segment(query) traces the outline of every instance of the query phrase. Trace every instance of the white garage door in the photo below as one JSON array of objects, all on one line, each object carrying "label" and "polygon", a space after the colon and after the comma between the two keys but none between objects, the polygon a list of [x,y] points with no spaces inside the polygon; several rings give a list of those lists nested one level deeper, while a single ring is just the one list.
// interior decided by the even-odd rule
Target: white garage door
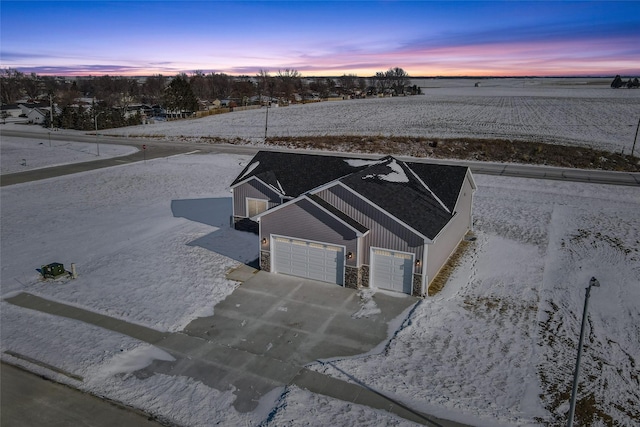
[{"label": "white garage door", "polygon": [[340,246],[284,237],[273,237],[273,249],[272,254],[274,258],[273,262],[274,272],[344,285],[344,248]]},{"label": "white garage door", "polygon": [[412,290],[413,266],[413,254],[379,249],[372,249],[371,256],[371,270],[372,274],[371,283],[375,287],[411,294]]}]

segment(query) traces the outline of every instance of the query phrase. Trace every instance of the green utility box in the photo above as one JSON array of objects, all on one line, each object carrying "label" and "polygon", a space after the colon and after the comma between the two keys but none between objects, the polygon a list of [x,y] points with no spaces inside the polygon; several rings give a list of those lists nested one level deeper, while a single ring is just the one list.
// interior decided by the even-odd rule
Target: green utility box
[{"label": "green utility box", "polygon": [[52,264],[45,265],[41,267],[43,277],[48,278],[56,278],[62,275],[67,274],[66,270],[64,269],[64,265],[60,263],[50,263]]}]

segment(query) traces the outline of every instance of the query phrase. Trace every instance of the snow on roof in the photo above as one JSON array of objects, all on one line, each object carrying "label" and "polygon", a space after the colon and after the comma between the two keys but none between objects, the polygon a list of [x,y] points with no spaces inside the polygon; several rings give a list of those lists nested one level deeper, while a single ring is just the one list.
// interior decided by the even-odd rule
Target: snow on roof
[{"label": "snow on roof", "polygon": [[401,166],[394,159],[385,166],[389,167],[391,170],[391,172],[384,174],[372,174],[363,176],[362,179],[367,179],[376,178],[384,181],[400,183],[405,183],[410,182],[405,172]]},{"label": "snow on roof", "polygon": [[237,178],[240,179],[241,179],[248,175],[260,165],[260,161],[256,161],[252,163],[246,168],[246,170]]},{"label": "snow on roof", "polygon": [[353,166],[346,162],[342,157],[266,151],[259,151],[254,157],[251,164],[232,182],[232,187],[252,177],[256,177],[266,184],[272,187],[285,196],[296,197],[319,186],[340,178],[362,169],[367,166]]},{"label": "snow on roof", "polygon": [[344,161],[350,166],[355,167],[359,167],[368,166],[376,164],[381,163],[381,160],[376,160],[356,159],[345,159]]}]

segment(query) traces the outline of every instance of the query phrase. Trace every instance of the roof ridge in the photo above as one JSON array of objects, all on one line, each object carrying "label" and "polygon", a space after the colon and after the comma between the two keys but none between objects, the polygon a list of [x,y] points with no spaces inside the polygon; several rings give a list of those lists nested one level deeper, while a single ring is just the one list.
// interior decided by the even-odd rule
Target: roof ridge
[{"label": "roof ridge", "polygon": [[447,213],[451,214],[450,210],[444,203],[430,188],[417,174],[410,166],[405,163],[407,162],[402,162],[411,173],[418,181],[431,195],[442,207],[442,208],[446,210]]}]

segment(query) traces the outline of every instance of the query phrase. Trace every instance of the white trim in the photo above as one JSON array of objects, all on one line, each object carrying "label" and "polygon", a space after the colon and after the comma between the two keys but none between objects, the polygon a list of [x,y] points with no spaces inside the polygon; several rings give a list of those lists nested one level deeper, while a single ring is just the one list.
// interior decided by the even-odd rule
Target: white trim
[{"label": "white trim", "polygon": [[296,198],[275,206],[267,211],[263,212],[264,213],[259,214],[252,218],[253,219],[259,222],[260,218],[265,215],[273,213],[292,204],[293,204],[299,200],[304,196],[300,196]]},{"label": "white trim", "polygon": [[268,188],[272,189],[276,194],[284,196],[286,196],[278,190],[278,189],[271,185],[265,182],[259,178],[255,176],[250,176],[250,177],[232,186],[229,187],[232,189],[238,187],[249,182],[253,179],[254,179],[262,184]]},{"label": "white trim", "polygon": [[341,182],[338,182],[338,184],[370,205],[391,218],[392,219],[412,232],[423,238],[425,242],[432,243],[433,241],[420,232],[415,229],[396,217],[374,203],[362,195]]},{"label": "white trim", "polygon": [[454,212],[454,213],[451,218],[450,221],[446,223],[434,238],[433,241],[434,244],[437,241],[440,236],[444,233],[447,228],[449,228],[452,223],[454,223],[454,219],[456,219],[459,213],[460,212]]},{"label": "white trim", "polygon": [[[345,245],[334,244],[327,242],[322,242],[303,238],[299,238],[288,236],[272,234],[270,236],[270,246],[269,250],[270,254],[270,270],[274,273],[278,273],[275,269],[275,248],[274,239],[281,238],[286,239],[295,240],[318,244],[328,246],[338,247],[342,249],[342,253],[344,258],[342,265],[342,284],[339,285],[345,288],[346,284],[345,282],[346,264],[347,260],[346,257],[347,253]],[[311,278],[308,280],[317,280]]]},{"label": "white trim", "polygon": [[451,214],[450,210],[442,201],[428,186],[408,165],[404,162],[405,166],[422,185],[436,200],[447,213]]},{"label": "white trim", "polygon": [[251,218],[259,222],[262,217],[268,214],[271,214],[279,210],[288,206],[293,205],[302,200],[307,200],[315,206],[319,208],[324,212],[344,225],[355,233],[357,238],[361,237],[369,233],[369,228],[364,234],[319,204],[314,201],[305,194],[267,210]]},{"label": "white trim", "polygon": [[260,215],[259,214],[267,211],[269,206],[269,200],[267,199],[262,199],[251,197],[245,197],[245,211],[247,219],[253,217],[249,215],[250,210],[249,207],[249,202],[251,201],[255,201],[264,202],[266,207],[264,211],[258,213],[258,214],[252,216]]},{"label": "white trim", "polygon": [[469,169],[470,182],[472,187],[471,194],[471,196],[469,212],[469,222],[468,229],[469,231],[473,231],[473,210],[475,194],[476,189],[475,182],[471,173]]},{"label": "white trim", "polygon": [[232,219],[235,218],[235,198],[234,189],[232,188],[230,188],[230,191],[232,195]]},{"label": "white trim", "polygon": [[427,296],[429,282],[428,281],[427,270],[429,250],[429,245],[425,243],[423,251],[422,270],[421,296]]},{"label": "white trim", "polygon": [[458,190],[458,196],[454,205],[454,212],[458,210],[455,208],[457,208],[461,198],[462,198],[464,193],[463,190],[466,182],[468,179],[471,185],[471,195],[472,197],[477,188],[474,181],[473,177],[469,168],[467,168],[466,174],[461,186]]},{"label": "white trim", "polygon": [[[250,163],[246,166],[240,178],[244,178],[252,172],[260,165],[260,161],[258,160]],[[249,175],[252,176],[254,175]]]},{"label": "white trim", "polygon": [[[372,288],[373,287],[386,290],[395,291],[387,288],[381,288],[375,285],[375,280],[374,274],[375,270],[373,252],[374,250],[378,250],[409,255],[411,256],[411,268],[410,287],[410,291],[408,295],[413,295],[413,277],[415,273],[415,264],[416,258],[415,253],[396,250],[394,250],[387,248],[378,247],[370,246],[369,269],[369,287]],[[403,289],[402,293],[407,294]]]},{"label": "white trim", "polygon": [[363,233],[352,226],[327,209],[310,198],[306,195],[303,195],[302,198],[306,199],[319,208],[324,211],[330,216],[338,221],[342,223],[350,229],[355,232],[357,238],[361,237],[369,233],[370,230],[367,227],[367,231]]}]

